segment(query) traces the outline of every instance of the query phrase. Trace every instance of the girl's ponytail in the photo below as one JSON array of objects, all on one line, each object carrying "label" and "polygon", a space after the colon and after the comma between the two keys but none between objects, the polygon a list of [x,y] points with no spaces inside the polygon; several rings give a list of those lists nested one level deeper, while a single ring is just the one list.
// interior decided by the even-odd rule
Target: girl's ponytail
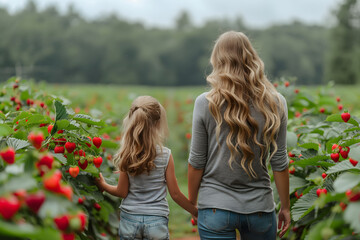
[{"label": "girl's ponytail", "polygon": [[140,96],[133,103],[126,118],[125,118],[123,123],[124,131],[120,149],[114,160],[116,166],[122,171],[127,172],[131,175],[139,175],[145,171],[150,172],[155,166],[153,162],[157,154],[156,151],[157,146],[161,146],[163,139],[163,133],[167,128],[165,111],[159,102],[155,98],[148,96]]}]

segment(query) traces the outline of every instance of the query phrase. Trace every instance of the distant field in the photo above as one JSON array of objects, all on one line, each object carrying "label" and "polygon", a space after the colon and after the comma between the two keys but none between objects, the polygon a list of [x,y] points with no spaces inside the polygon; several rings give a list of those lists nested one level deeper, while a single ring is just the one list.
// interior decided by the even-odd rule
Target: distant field
[{"label": "distant field", "polygon": [[[113,119],[119,123],[119,134],[121,121],[130,106],[131,102],[136,96],[143,95],[150,95],[156,97],[166,107],[170,133],[167,145],[172,151],[175,161],[176,174],[181,189],[187,196],[187,183],[186,179],[187,171],[187,160],[190,140],[185,137],[187,133],[191,133],[191,122],[194,99],[201,93],[207,90],[207,87],[182,87],[176,88],[156,87],[120,86],[104,85],[46,85],[45,88],[47,92],[55,94],[59,96],[64,96],[71,101],[74,109],[78,107],[93,114],[100,114]],[[360,103],[360,86],[355,86],[315,87],[299,87],[300,91],[304,91],[310,94],[314,94],[323,91],[329,92],[335,97],[341,97],[344,108],[352,110],[358,117],[360,113],[358,103]],[[169,196],[170,214],[170,220],[169,225],[172,238],[198,235],[192,232],[193,227],[190,222],[190,215],[174,203]]]}]

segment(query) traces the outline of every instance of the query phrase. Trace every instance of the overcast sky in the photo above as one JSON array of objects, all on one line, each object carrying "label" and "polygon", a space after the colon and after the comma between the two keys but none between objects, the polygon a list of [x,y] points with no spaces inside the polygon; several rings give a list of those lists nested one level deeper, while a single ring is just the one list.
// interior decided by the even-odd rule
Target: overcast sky
[{"label": "overcast sky", "polygon": [[[61,11],[65,11],[70,3],[74,4],[75,8],[88,18],[95,18],[107,13],[116,13],[123,18],[133,21],[140,21],[149,26],[169,27],[173,26],[175,20],[181,11],[185,10],[190,13],[193,23],[200,25],[208,19],[221,18],[233,19],[240,16],[248,26],[257,27],[264,27],[276,23],[283,23],[296,19],[305,22],[325,25],[332,21],[330,14],[331,10],[337,7],[342,0],[242,0],[35,0],[41,9],[51,4],[58,6]],[[27,0],[0,0],[0,6],[5,6],[12,12],[24,6]]]}]

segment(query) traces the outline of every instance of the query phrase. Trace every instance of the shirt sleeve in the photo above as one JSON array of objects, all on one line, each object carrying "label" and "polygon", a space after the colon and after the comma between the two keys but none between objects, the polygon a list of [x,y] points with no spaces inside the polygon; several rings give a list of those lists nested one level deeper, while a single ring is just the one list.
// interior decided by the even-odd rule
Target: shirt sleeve
[{"label": "shirt sleeve", "polygon": [[278,135],[276,141],[278,149],[270,160],[270,163],[273,171],[281,171],[285,170],[288,166],[289,162],[287,152],[287,142],[286,138],[287,132],[287,128],[288,112],[286,100],[281,94],[280,96],[281,102],[284,106],[284,112],[283,116],[281,120],[281,123]]},{"label": "shirt sleeve", "polygon": [[192,135],[191,142],[190,153],[188,161],[191,166],[197,169],[204,169],[207,161],[208,143],[208,139],[205,122],[205,110],[208,106],[207,101],[204,94],[199,96],[195,101],[193,113],[192,130]]}]

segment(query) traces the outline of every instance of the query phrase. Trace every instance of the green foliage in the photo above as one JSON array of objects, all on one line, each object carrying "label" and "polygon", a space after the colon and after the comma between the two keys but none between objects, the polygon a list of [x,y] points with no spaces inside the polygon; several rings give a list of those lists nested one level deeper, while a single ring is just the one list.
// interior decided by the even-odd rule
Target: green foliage
[{"label": "green foliage", "polygon": [[[85,19],[75,8],[70,8],[64,14],[52,6],[44,8],[37,8],[36,3],[32,1],[32,8],[26,7],[12,14],[5,8],[0,8],[0,30],[1,34],[0,49],[0,82],[16,74],[23,77],[55,83],[70,83],[137,84],[153,86],[189,86],[206,84],[204,75],[211,71],[209,63],[210,53],[214,42],[219,35],[225,31],[232,30],[245,32],[250,38],[265,63],[267,75],[272,79],[277,79],[283,76],[296,76],[300,84],[319,84],[323,82],[324,63],[323,59],[328,48],[328,28],[321,26],[314,26],[296,21],[288,24],[271,26],[264,29],[253,29],[246,26],[240,18],[232,20],[210,20],[202,26],[194,26],[188,13],[184,12],[175,21],[174,28],[167,29],[149,28],[139,23],[133,23],[113,15],[109,15],[93,20]],[[31,91],[23,91],[20,99],[26,99]]]}]

